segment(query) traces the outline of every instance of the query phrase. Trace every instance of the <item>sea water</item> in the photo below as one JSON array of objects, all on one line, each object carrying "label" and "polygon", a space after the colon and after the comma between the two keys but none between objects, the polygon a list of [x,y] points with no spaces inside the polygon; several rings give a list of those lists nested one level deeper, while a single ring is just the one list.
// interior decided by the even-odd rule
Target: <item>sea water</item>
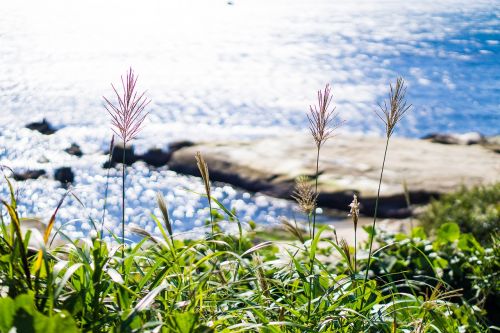
[{"label": "sea water", "polygon": [[[389,83],[401,74],[408,84],[408,99],[414,110],[401,122],[397,135],[419,137],[432,132],[459,132],[478,131],[486,135],[498,135],[500,126],[500,44],[500,1],[394,1],[270,0],[96,1],[1,1],[0,13],[0,163],[16,169],[45,169],[50,176],[57,167],[70,166],[76,174],[73,190],[85,207],[69,196],[58,215],[57,223],[72,237],[85,237],[93,227],[91,221],[101,221],[107,170],[102,168],[111,134],[109,117],[103,107],[102,95],[112,97],[111,83],[119,85],[120,77],[131,65],[139,76],[138,86],[152,100],[144,129],[134,144],[139,152],[152,147],[167,149],[169,143],[178,140],[239,140],[306,130],[308,105],[315,103],[316,91],[327,83],[332,84],[336,109],[346,122],[341,132],[381,135],[383,127],[374,112],[387,96]],[[175,228],[179,233],[203,226],[207,217],[206,199],[199,197],[204,188],[198,178],[179,175],[165,167],[154,171],[139,162],[127,169],[127,224],[134,224],[153,233],[158,232],[149,214],[157,214],[155,192],[162,192],[166,198]],[[238,190],[218,183],[213,192],[226,205],[237,209],[243,221],[255,220],[259,223],[277,223],[281,215],[290,215],[294,208],[289,202]],[[48,178],[16,183],[22,216],[38,216],[46,222],[65,191],[58,182]],[[120,234],[121,196],[120,170],[111,168],[106,229]],[[23,127],[27,124],[44,118],[59,130],[48,137]],[[81,159],[62,151],[72,143],[80,145],[85,154]],[[0,194],[5,197],[8,190],[3,182]]]}]

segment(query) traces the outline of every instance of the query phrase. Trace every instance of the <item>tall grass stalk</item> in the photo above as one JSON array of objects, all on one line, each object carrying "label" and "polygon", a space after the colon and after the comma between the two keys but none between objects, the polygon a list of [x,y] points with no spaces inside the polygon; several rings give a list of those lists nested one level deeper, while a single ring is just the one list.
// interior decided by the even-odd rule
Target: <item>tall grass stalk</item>
[{"label": "tall grass stalk", "polygon": [[143,123],[149,112],[143,112],[151,100],[145,97],[145,92],[138,94],[136,90],[137,77],[134,73],[131,67],[127,72],[125,77],[121,77],[122,91],[121,95],[111,83],[116,99],[115,103],[111,102],[108,98],[104,97],[105,104],[104,106],[111,116],[112,130],[122,141],[123,146],[122,167],[122,220],[121,224],[122,238],[122,259],[124,259],[125,243],[125,194],[126,166],[125,162],[126,158],[126,148],[127,144],[136,137],[142,128]]},{"label": "tall grass stalk", "polygon": [[208,200],[210,221],[212,236],[213,237],[215,233],[215,228],[213,216],[212,211],[212,198],[211,193],[209,173],[208,166],[203,157],[201,153],[198,151],[195,156],[197,163],[198,168],[200,172],[204,186],[206,195]]},{"label": "tall grass stalk", "polygon": [[[329,84],[327,84],[324,89],[317,92],[317,105],[310,105],[307,116],[309,123],[309,128],[316,146],[316,159],[315,180],[314,201],[316,201],[318,194],[319,162],[321,146],[334,135],[334,131],[343,124],[337,120],[338,115],[335,111],[335,106],[330,110],[330,104],[333,98]],[[310,269],[310,290],[308,304],[307,317],[309,320],[311,308],[311,303],[314,292],[314,282],[313,280],[315,255],[311,256]],[[316,234],[316,218],[317,212],[315,206],[312,212],[312,226],[310,218],[309,219],[310,238],[314,241]]]},{"label": "tall grass stalk", "polygon": [[[386,139],[384,153],[379,180],[375,204],[373,221],[369,239],[369,245],[368,260],[364,279],[363,296],[366,288],[372,257],[373,242],[376,234],[376,223],[379,205],[381,187],[387,154],[390,139],[398,123],[405,114],[411,107],[412,104],[408,105],[406,99],[406,87],[404,81],[401,77],[398,77],[394,87],[390,83],[389,101],[384,101],[384,105],[379,105],[382,113],[376,112],[376,115],[382,120],[385,125],[386,133]],[[363,305],[364,298],[361,304]]]},{"label": "tall grass stalk", "polygon": [[[329,84],[327,84],[322,92],[320,89],[317,93],[317,105],[310,105],[307,116],[309,123],[309,128],[316,146],[316,158],[315,181],[315,188],[316,198],[318,195],[319,161],[320,157],[320,150],[323,144],[330,138],[334,136],[334,131],[340,127],[343,123],[342,121],[338,121],[338,113],[335,113],[335,106],[330,110],[330,104],[333,98]],[[312,217],[311,236],[314,240],[315,235],[316,221],[316,209],[314,209]]]}]

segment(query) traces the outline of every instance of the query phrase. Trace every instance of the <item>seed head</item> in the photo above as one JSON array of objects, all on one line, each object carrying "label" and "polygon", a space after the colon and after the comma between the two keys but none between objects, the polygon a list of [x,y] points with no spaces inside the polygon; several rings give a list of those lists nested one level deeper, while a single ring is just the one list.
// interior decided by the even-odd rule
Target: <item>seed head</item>
[{"label": "seed head", "polygon": [[199,151],[195,154],[196,162],[197,160],[197,165],[201,175],[205,188],[206,193],[209,201],[211,201],[211,195],[209,176],[208,166],[200,152]]},{"label": "seed head", "polygon": [[151,100],[145,97],[145,92],[138,94],[135,90],[138,77],[134,75],[132,68],[130,68],[125,77],[121,76],[122,90],[122,94],[119,93],[113,84],[111,84],[112,87],[116,96],[116,104],[112,103],[109,99],[103,96],[105,102],[104,106],[110,115],[112,122],[112,131],[121,138],[124,144],[125,144],[135,138],[142,128],[143,122],[148,114],[144,110]]},{"label": "seed head", "polygon": [[355,231],[356,230],[358,221],[359,219],[359,202],[358,202],[356,194],[353,195],[353,200],[349,206],[350,207],[350,211],[349,216],[351,216],[353,221],[354,227]]},{"label": "seed head", "polygon": [[390,87],[389,101],[387,106],[387,101],[384,101],[384,105],[378,105],[383,113],[375,112],[380,119],[384,122],[386,129],[386,134],[387,138],[390,138],[394,131],[396,125],[405,114],[411,107],[412,105],[407,105],[406,96],[406,87],[403,78],[398,77],[394,89],[391,83]]},{"label": "seed head", "polygon": [[324,91],[319,90],[317,93],[318,105],[310,106],[310,111],[307,117],[310,125],[309,128],[316,144],[319,149],[327,140],[333,136],[333,132],[343,124],[343,121],[338,121],[338,113],[335,113],[335,107],[329,110],[329,107],[332,99],[330,87],[328,83],[325,87]]},{"label": "seed head", "polygon": [[307,215],[311,214],[316,208],[316,203],[317,195],[314,190],[309,181],[308,177],[304,176],[301,176],[297,178],[294,192],[292,196],[297,202],[301,211]]}]

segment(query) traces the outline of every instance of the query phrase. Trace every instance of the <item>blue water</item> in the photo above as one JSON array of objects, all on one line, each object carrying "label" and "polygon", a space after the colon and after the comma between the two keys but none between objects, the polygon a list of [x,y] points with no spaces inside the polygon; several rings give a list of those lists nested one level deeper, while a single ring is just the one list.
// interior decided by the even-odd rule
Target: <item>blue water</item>
[{"label": "blue water", "polygon": [[[373,2],[361,0],[345,3],[328,0],[240,0],[229,6],[226,1],[165,1],[147,0],[138,4],[132,1],[88,1],[76,4],[60,0],[43,2],[32,1],[4,2],[0,8],[0,161],[16,169],[46,169],[49,174],[58,166],[71,166],[76,174],[75,190],[87,207],[84,214],[71,203],[61,210],[61,222],[75,219],[85,224],[86,214],[98,217],[102,202],[105,171],[101,167],[106,158],[102,153],[106,148],[111,134],[108,116],[102,106],[102,95],[111,96],[110,82],[119,83],[119,77],[131,65],[140,74],[139,85],[152,100],[145,128],[135,143],[138,151],[153,147],[164,148],[173,140],[234,140],[306,130],[306,111],[315,101],[315,92],[329,82],[333,87],[334,103],[341,118],[347,120],[342,133],[381,134],[383,126],[373,112],[387,96],[388,86],[400,74],[408,84],[408,100],[414,108],[401,123],[397,135],[418,138],[432,132],[480,132],[486,135],[500,134],[500,1],[472,1],[458,0],[405,2],[389,0]],[[182,231],[203,224],[205,202],[191,193],[204,191],[198,179],[163,170],[153,171],[136,164],[130,169],[128,205],[131,222],[155,232],[148,213],[155,211],[154,191],[163,192]],[[237,206],[245,218],[273,223],[292,208],[289,203],[222,187],[220,198],[229,206]],[[23,215],[48,217],[64,191],[49,177],[37,182],[18,183],[24,202]],[[60,130],[53,136],[44,136],[23,128],[26,123],[46,118]],[[118,230],[119,204],[111,201],[109,229]],[[85,154],[80,160],[62,152],[73,142],[80,144]],[[110,194],[118,199],[120,192],[117,173]],[[72,229],[73,236],[79,237],[88,226]],[[0,193],[7,194],[4,186]]]}]

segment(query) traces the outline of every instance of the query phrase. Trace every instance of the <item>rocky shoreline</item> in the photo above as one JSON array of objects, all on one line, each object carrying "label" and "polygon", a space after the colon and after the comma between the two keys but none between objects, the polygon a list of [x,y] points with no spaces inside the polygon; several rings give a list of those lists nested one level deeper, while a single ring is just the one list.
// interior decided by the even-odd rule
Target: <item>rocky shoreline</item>
[{"label": "rocky shoreline", "polygon": [[[379,216],[383,217],[402,218],[410,216],[416,206],[427,203],[431,199],[465,186],[495,183],[500,181],[500,137],[485,138],[478,133],[462,134],[431,134],[422,139],[391,138],[382,186]],[[209,166],[211,180],[227,183],[250,192],[260,192],[274,197],[290,199],[293,192],[295,179],[302,175],[313,177],[315,173],[315,146],[307,134],[298,134],[265,138],[252,141],[198,142],[183,141],[171,143],[168,150],[153,148],[142,154],[135,154],[133,147],[125,147],[125,163],[130,164],[141,161],[152,167],[166,166],[171,170],[184,174],[200,176],[194,156],[198,150],[202,153]],[[357,194],[362,204],[361,214],[372,215],[374,210],[385,139],[376,137],[342,135],[329,140],[321,151],[318,206],[345,211],[352,198],[352,194]],[[45,170],[28,170],[23,172],[14,172],[14,178],[18,180],[35,179],[46,174]],[[54,178],[64,184],[71,182],[74,178],[70,166],[55,171]],[[47,135],[53,134],[56,130],[45,120],[40,123],[29,124],[27,127]],[[110,163],[106,162],[103,167],[112,167],[123,161],[123,147],[115,146]],[[64,151],[81,158],[82,154],[79,145],[74,144]],[[403,182],[407,185],[411,206],[407,204]]]},{"label": "rocky shoreline", "polygon": [[[408,207],[405,198],[404,181],[407,185],[412,206],[427,203],[430,199],[457,189],[461,186],[470,186],[500,182],[500,155],[480,145],[447,145],[416,139],[394,138],[390,143],[382,187],[379,213],[381,217],[403,218],[411,215],[412,209]],[[294,185],[294,181],[299,175],[313,176],[315,172],[315,148],[308,136],[302,135],[270,138],[247,142],[200,143],[174,151],[168,164],[170,169],[185,174],[198,175],[194,154],[198,151],[202,152],[209,167],[212,180],[225,182],[252,192],[260,192],[277,197],[290,199]],[[385,139],[374,137],[335,137],[323,147],[320,161],[319,194],[318,202],[320,206],[324,207],[344,210],[351,201],[353,194],[357,194],[362,204],[362,214],[371,215],[374,209]]]}]

